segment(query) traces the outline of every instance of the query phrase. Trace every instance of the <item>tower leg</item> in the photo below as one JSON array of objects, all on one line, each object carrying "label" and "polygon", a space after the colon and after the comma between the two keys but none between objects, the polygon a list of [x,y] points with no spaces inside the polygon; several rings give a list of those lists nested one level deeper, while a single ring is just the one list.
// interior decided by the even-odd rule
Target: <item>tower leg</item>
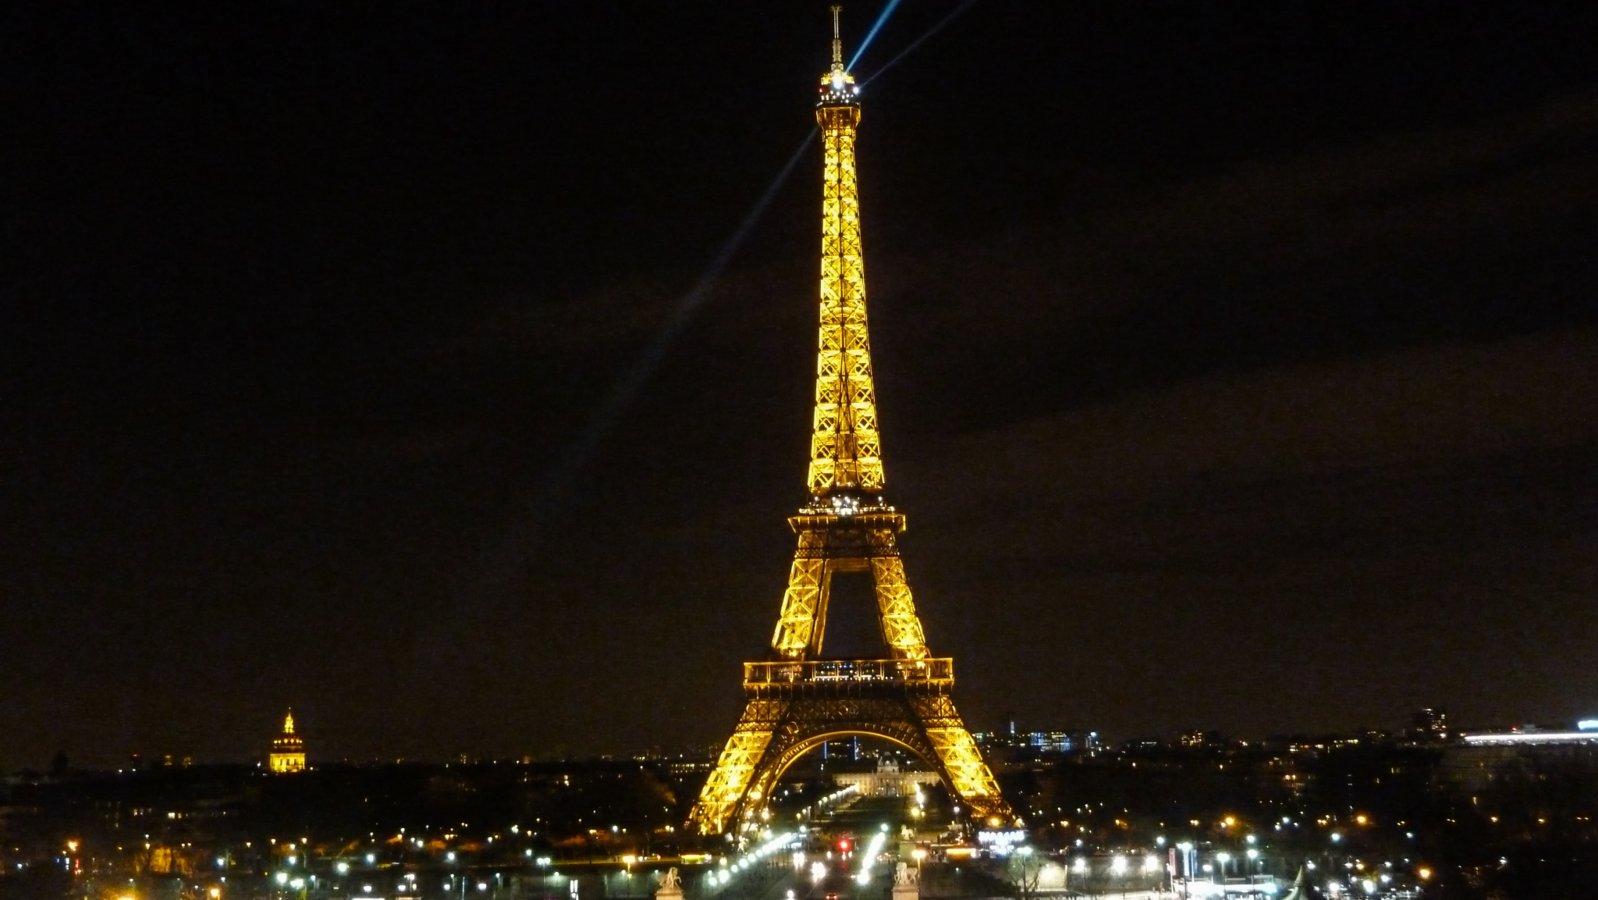
[{"label": "tower leg", "polygon": [[751,798],[750,789],[761,769],[774,729],[785,713],[786,702],[771,699],[751,698],[746,705],[743,715],[718,758],[717,763],[703,787],[689,818],[689,829],[703,835],[723,833],[748,799],[763,800],[763,790]]}]

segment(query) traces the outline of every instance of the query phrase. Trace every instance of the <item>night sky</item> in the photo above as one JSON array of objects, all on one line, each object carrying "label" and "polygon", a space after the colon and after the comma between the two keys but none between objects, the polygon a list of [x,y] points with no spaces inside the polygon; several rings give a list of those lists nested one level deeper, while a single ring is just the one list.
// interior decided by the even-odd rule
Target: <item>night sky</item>
[{"label": "night sky", "polygon": [[[167,753],[225,762],[259,754],[292,704],[315,759],[584,754],[720,744],[740,711],[740,663],[766,652],[794,544],[783,518],[804,501],[815,340],[820,165],[810,108],[829,53],[825,2],[281,4],[181,12],[143,4],[35,4],[3,12],[0,342],[0,769],[46,765],[58,749],[83,766]],[[933,652],[954,657],[968,725],[1097,729],[1115,740],[1202,727],[1239,735],[1400,726],[1418,706],[1444,706],[1457,724],[1563,723],[1598,711],[1598,85],[1592,4],[1416,2],[1090,2],[905,0],[854,66],[865,87],[859,161],[869,292],[889,499],[908,515],[906,566]],[[844,9],[848,53],[883,9],[876,0]]]}]

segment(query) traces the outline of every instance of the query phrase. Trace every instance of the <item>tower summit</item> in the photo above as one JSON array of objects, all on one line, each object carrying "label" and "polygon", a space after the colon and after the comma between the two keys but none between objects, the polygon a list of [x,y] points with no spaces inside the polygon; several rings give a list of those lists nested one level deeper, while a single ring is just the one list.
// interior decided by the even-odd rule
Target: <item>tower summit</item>
[{"label": "tower summit", "polygon": [[[706,836],[758,823],[757,814],[780,777],[801,756],[832,738],[853,735],[875,738],[904,748],[941,776],[956,801],[985,825],[1011,824],[1015,818],[952,701],[953,659],[931,657],[917,616],[896,541],[906,519],[883,500],[884,479],[869,345],[859,203],[855,163],[855,136],[860,119],[859,90],[843,62],[838,6],[833,7],[832,67],[822,76],[815,116],[822,133],[823,158],[818,350],[807,503],[787,520],[798,541],[768,658],[744,664],[745,710],[690,814],[689,828]],[[877,610],[886,658],[823,657],[823,642],[834,577],[868,579]]]}]

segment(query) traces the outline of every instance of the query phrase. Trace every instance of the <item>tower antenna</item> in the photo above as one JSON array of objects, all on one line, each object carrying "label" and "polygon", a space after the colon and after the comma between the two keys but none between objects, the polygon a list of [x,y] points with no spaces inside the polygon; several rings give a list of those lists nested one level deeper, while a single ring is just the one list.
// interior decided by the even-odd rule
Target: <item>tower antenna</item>
[{"label": "tower antenna", "polygon": [[835,4],[831,6],[833,27],[832,50],[832,70],[841,71],[844,67],[843,63],[840,21],[841,5]]}]

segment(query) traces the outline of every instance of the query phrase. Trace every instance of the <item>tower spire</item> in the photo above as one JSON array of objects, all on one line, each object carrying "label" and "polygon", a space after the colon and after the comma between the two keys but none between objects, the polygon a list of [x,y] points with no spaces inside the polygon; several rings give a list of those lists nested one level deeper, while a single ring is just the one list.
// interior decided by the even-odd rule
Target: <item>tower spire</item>
[{"label": "tower spire", "polygon": [[833,26],[832,51],[832,71],[837,72],[843,72],[843,64],[840,22],[841,5],[835,4],[831,6]]}]

